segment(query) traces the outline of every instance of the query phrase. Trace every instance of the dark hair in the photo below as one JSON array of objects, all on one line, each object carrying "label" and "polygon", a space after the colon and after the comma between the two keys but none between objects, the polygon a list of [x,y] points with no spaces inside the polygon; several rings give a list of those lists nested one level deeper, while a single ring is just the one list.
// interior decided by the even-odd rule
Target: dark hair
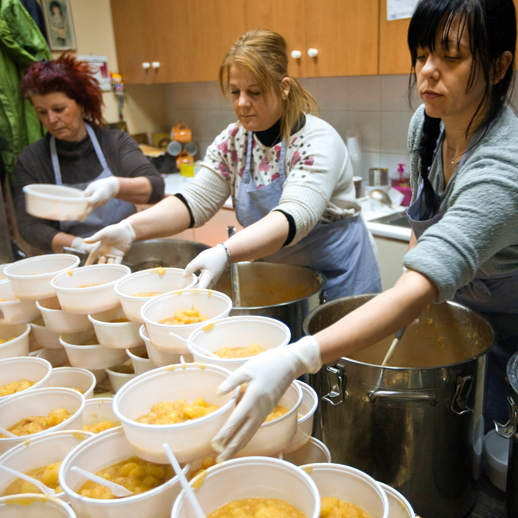
[{"label": "dark hair", "polygon": [[63,10],[62,6],[58,1],[54,0],[50,3],[50,10],[52,13],[53,8],[56,7],[59,9],[61,15],[63,15]]},{"label": "dark hair", "polygon": [[[441,42],[443,47],[447,49],[449,35],[453,22],[458,19],[460,29],[458,37],[460,38],[464,29],[468,29],[470,50],[473,56],[473,60],[467,87],[467,93],[471,89],[479,69],[484,75],[486,86],[484,95],[467,129],[467,133],[485,103],[489,101],[489,110],[479,127],[487,129],[491,123],[500,115],[509,101],[512,91],[514,71],[514,56],[516,45],[516,14],[513,0],[421,0],[417,6],[410,23],[408,34],[408,43],[412,60],[412,74],[410,80],[410,90],[416,85],[415,68],[418,48],[434,51],[438,32],[442,26]],[[429,169],[432,163],[437,142],[440,132],[440,119],[434,119],[425,114],[425,120],[419,149],[420,161],[420,174],[424,181],[424,201],[421,216],[424,218],[434,216],[438,201],[428,178]],[[506,50],[512,54],[512,60],[504,77],[497,84],[492,84],[491,78],[497,67],[499,59]]]},{"label": "dark hair", "polygon": [[21,93],[24,98],[30,98],[36,95],[44,95],[55,92],[62,92],[83,108],[84,112],[84,119],[96,127],[103,127],[106,123],[102,115],[103,98],[98,80],[94,78],[95,69],[87,62],[77,60],[71,53],[67,52],[62,55],[56,60],[37,62],[27,69],[21,81],[20,86]]}]

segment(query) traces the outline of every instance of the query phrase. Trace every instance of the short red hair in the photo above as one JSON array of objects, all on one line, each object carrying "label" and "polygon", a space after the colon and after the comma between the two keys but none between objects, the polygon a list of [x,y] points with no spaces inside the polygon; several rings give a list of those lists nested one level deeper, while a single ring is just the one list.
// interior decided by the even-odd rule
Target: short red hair
[{"label": "short red hair", "polygon": [[94,67],[87,62],[77,60],[73,54],[66,52],[56,60],[44,61],[39,61],[26,70],[20,84],[21,93],[24,98],[30,98],[36,95],[44,95],[55,92],[63,92],[84,109],[84,118],[94,126],[101,127],[107,124],[102,115],[103,98],[101,89],[98,81],[93,75],[95,71]]}]

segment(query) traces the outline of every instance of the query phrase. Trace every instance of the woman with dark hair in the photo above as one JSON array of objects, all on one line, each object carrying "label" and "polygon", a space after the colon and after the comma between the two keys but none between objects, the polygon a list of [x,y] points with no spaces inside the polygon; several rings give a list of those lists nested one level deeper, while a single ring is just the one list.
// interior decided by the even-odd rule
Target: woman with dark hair
[{"label": "woman with dark hair", "polygon": [[[31,245],[45,252],[60,252],[64,246],[90,252],[92,245],[85,244],[82,238],[92,235],[101,228],[120,221],[136,212],[135,203],[155,203],[163,198],[164,184],[162,177],[144,156],[137,145],[129,135],[118,130],[106,130],[102,112],[102,92],[89,64],[78,60],[68,53],[55,60],[37,62],[26,71],[20,85],[22,95],[31,100],[41,122],[48,132],[46,136],[22,150],[17,162],[15,180],[15,202],[17,221],[21,236]],[[83,221],[54,222],[34,217],[26,212],[23,186],[37,183],[68,185],[82,189],[90,199]]]},{"label": "woman with dark hair", "polygon": [[213,441],[213,447],[220,452],[219,460],[229,459],[247,443],[294,379],[305,373],[318,371],[322,365],[370,346],[411,323],[427,305],[454,297],[463,304],[484,314],[492,323],[499,336],[498,344],[489,360],[489,388],[484,415],[488,426],[495,418],[506,421],[505,361],[518,347],[518,120],[507,105],[512,85],[516,39],[516,16],[513,0],[420,0],[411,21],[408,38],[417,89],[424,104],[415,113],[409,129],[409,150],[412,160],[411,175],[413,202],[407,213],[413,229],[411,249],[404,258],[405,271],[395,286],[374,298],[330,327],[296,343],[268,351],[251,359],[224,382],[218,391],[225,393],[244,383],[249,383],[246,393],[227,423]]}]

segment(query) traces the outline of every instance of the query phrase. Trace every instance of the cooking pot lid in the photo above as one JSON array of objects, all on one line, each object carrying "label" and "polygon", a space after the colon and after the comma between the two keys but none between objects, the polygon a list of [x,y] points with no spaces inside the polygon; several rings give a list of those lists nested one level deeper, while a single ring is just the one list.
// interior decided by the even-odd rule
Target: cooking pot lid
[{"label": "cooking pot lid", "polygon": [[515,397],[518,398],[518,352],[512,356],[507,365],[507,377],[511,387],[515,394]]}]

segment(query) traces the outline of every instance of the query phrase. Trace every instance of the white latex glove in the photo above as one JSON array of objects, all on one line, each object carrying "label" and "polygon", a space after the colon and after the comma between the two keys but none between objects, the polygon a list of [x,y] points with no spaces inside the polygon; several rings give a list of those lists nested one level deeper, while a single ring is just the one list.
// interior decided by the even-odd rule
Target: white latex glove
[{"label": "white latex glove", "polygon": [[87,243],[95,243],[94,247],[86,261],[86,265],[93,264],[96,259],[99,258],[99,264],[110,263],[120,263],[124,255],[128,252],[136,238],[135,232],[128,220],[122,220],[121,222],[107,227],[99,231],[93,235],[83,240]]},{"label": "white latex glove", "polygon": [[293,380],[305,373],[316,373],[321,367],[320,346],[314,337],[305,337],[295,343],[287,346],[274,348],[252,358],[230,375],[218,388],[217,394],[228,393],[237,387],[248,382],[245,394],[223,427],[212,441],[212,448],[219,453],[217,461],[222,462],[231,458],[247,444],[274,408]]},{"label": "white latex glove", "polygon": [[212,288],[216,283],[224,271],[228,264],[228,260],[225,248],[223,245],[219,244],[214,247],[202,252],[187,265],[183,274],[183,277],[191,277],[192,274],[199,269],[201,271],[196,287],[201,289]]},{"label": "white latex glove", "polygon": [[114,176],[110,176],[110,177],[97,180],[89,184],[83,193],[83,197],[90,197],[87,207],[87,212],[83,215],[83,219],[94,210],[104,205],[118,194],[120,189],[120,181]]},{"label": "white latex glove", "polygon": [[71,248],[85,252],[89,254],[93,249],[96,245],[94,244],[85,243],[82,237],[75,237],[70,246],[70,248]]}]

